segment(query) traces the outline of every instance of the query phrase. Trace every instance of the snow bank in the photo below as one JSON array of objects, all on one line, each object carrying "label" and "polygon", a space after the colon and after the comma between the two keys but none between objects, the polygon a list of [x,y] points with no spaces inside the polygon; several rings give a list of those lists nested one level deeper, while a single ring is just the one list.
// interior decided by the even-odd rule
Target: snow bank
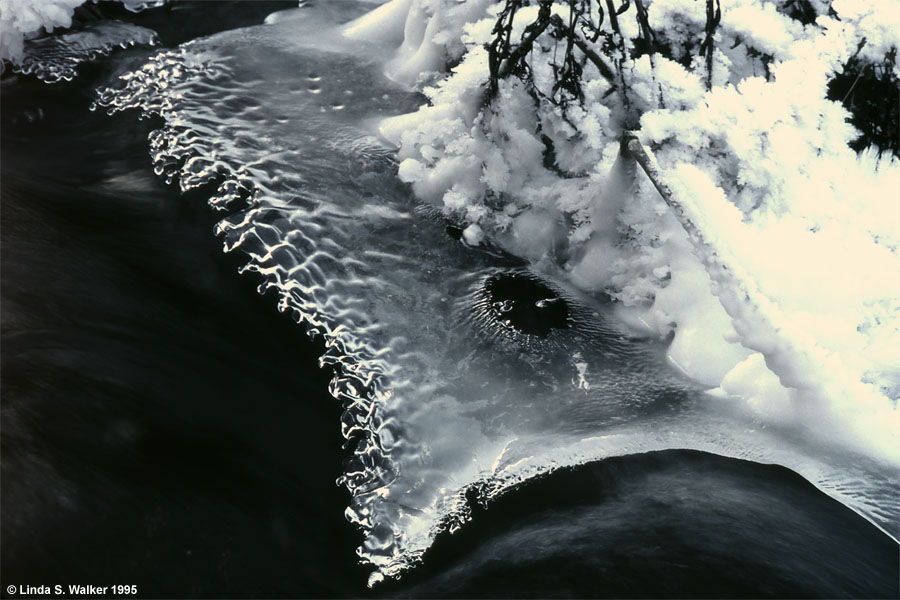
[{"label": "snow bank", "polygon": [[[900,222],[896,203],[900,166],[895,157],[853,153],[847,144],[857,136],[842,105],[828,99],[828,82],[851,57],[880,64],[900,43],[900,3],[850,0],[808,3],[811,18],[786,15],[790,3],[732,0],[724,7],[709,63],[698,52],[706,26],[706,3],[693,0],[652,0],[646,10],[656,46],[669,51],[628,58],[641,32],[633,10],[618,17],[627,56],[603,50],[603,35],[591,48],[617,68],[618,79],[608,79],[581,53],[580,101],[554,102],[554,70],[566,44],[545,30],[528,53],[528,77],[500,78],[495,96],[489,95],[489,43],[503,3],[394,0],[349,27],[350,36],[381,35],[398,46],[389,71],[398,79],[423,86],[429,105],[382,123],[382,134],[400,147],[400,176],[421,197],[464,226],[464,242],[475,245],[488,238],[539,266],[564,272],[577,287],[616,299],[623,319],[645,336],[673,336],[668,355],[671,363],[722,397],[745,401],[766,421],[794,424],[897,462],[900,426]],[[637,123],[642,144],[653,149],[666,179],[702,236],[693,240],[645,177],[628,178],[617,163],[621,134]],[[538,19],[538,5],[516,12],[511,40],[522,40],[527,25]],[[557,2],[551,10],[568,22],[569,6]],[[602,28],[613,41],[608,17]]]}]

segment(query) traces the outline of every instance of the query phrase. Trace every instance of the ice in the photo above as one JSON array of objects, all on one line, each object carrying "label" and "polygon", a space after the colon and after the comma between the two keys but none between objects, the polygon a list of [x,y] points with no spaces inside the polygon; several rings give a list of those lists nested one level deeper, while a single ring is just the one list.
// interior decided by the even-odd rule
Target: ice
[{"label": "ice", "polygon": [[[149,138],[156,172],[186,189],[206,188],[213,206],[228,211],[218,227],[226,251],[242,252],[262,291],[275,290],[280,307],[327,344],[322,363],[336,369],[329,391],[344,405],[341,427],[351,449],[340,480],[353,495],[346,514],[365,534],[358,555],[375,568],[371,583],[413,567],[441,530],[455,530],[469,518],[468,492],[484,503],[531,477],[563,467],[629,453],[684,447],[787,466],[895,536],[899,513],[897,466],[856,446],[823,441],[811,419],[819,405],[783,405],[777,376],[767,374],[769,356],[745,348],[730,358],[739,366],[730,370],[714,361],[701,364],[709,381],[722,378],[716,395],[667,364],[665,343],[632,335],[629,324],[656,332],[678,326],[672,357],[686,364],[709,344],[717,350],[742,339],[709,286],[717,277],[704,268],[683,228],[663,202],[643,190],[642,201],[624,202],[620,194],[590,193],[607,178],[600,174],[562,180],[544,167],[528,172],[542,156],[527,119],[486,124],[501,150],[477,127],[459,125],[477,116],[468,104],[452,105],[450,99],[479,91],[471,83],[439,85],[428,96],[449,100],[436,106],[440,120],[390,120],[405,141],[398,157],[377,131],[386,118],[410,113],[424,101],[419,93],[385,76],[396,39],[346,42],[341,26],[372,6],[324,1],[272,18],[267,25],[224,33],[161,53],[114,88],[101,91],[97,104],[111,111],[133,109],[160,116],[164,125]],[[560,252],[583,264],[584,256],[565,248],[568,214],[591,226],[597,216],[610,218],[598,231],[591,265],[584,264],[584,281],[611,281],[621,289],[617,304],[586,294],[571,284],[571,270],[546,257]],[[622,212],[634,227],[644,219],[648,250],[623,253],[617,246]],[[530,185],[527,202],[517,207],[473,195],[500,184],[512,193]],[[715,195],[716,186],[704,172],[679,172],[672,180]],[[507,90],[510,110],[529,106],[518,91]],[[606,173],[613,169],[617,153],[598,147]],[[740,210],[720,198],[723,211],[743,227]],[[690,301],[692,294],[720,309],[717,317]],[[439,214],[443,205],[462,214],[456,224]],[[397,175],[410,181],[427,202],[417,201]],[[660,293],[659,304],[641,304],[644,293]],[[477,59],[463,58],[457,73],[472,67]],[[499,235],[490,218],[506,223]],[[698,366],[679,365],[696,376]],[[314,457],[298,457],[298,469]],[[610,272],[595,278],[591,268]]]},{"label": "ice", "polygon": [[399,45],[386,69],[388,76],[398,81],[410,84],[426,81],[444,71],[447,64],[456,61],[466,48],[459,39],[457,31],[467,23],[486,16],[488,7],[492,4],[490,0],[470,0],[463,3],[450,0],[391,0],[346,25],[344,33],[347,38]]},{"label": "ice", "polygon": [[156,33],[146,28],[114,20],[105,20],[85,25],[75,30],[26,42],[19,58],[13,63],[12,70],[18,73],[31,74],[48,83],[56,83],[62,81],[71,81],[76,75],[76,69],[82,63],[94,60],[99,56],[108,55],[115,47],[124,48],[136,45],[156,45],[158,41]]},{"label": "ice", "polygon": [[34,35],[42,30],[51,31],[56,27],[67,27],[71,25],[71,17],[76,7],[82,4],[85,0],[1,0],[0,5],[0,59],[8,59],[17,60],[22,54],[24,37]]},{"label": "ice", "polygon": [[[42,32],[51,33],[56,28],[67,28],[71,26],[73,13],[78,6],[84,4],[86,0],[0,0],[0,60],[9,61],[14,65],[20,65],[25,61],[29,61],[33,64],[36,59],[34,46],[28,49],[26,41],[39,36]],[[85,51],[108,52],[112,46],[130,42],[121,36],[125,28],[132,27],[136,30],[143,30],[139,35],[135,30],[132,38],[141,43],[148,43],[146,30],[135,26],[121,24],[115,25],[115,32],[104,32],[109,24],[99,27],[91,27],[87,37],[101,37],[106,33],[110,34],[110,39],[77,39],[68,43],[84,45]],[[137,11],[163,4],[164,0],[118,0],[130,10]]]},{"label": "ice", "polygon": [[[774,379],[780,381],[779,399],[813,405],[822,414],[810,417],[825,439],[835,439],[900,464],[900,373],[892,347],[900,347],[898,220],[893,198],[900,173],[899,160],[887,155],[877,164],[847,147],[856,134],[842,105],[828,99],[828,81],[852,56],[882,64],[898,46],[900,4],[841,1],[828,6],[815,4],[816,22],[802,22],[784,13],[786,6],[753,0],[729,1],[715,36],[709,66],[695,52],[706,26],[705,3],[689,0],[653,0],[647,10],[656,43],[671,48],[674,60],[647,54],[624,63],[619,90],[587,61],[580,82],[584,101],[567,105],[552,104],[554,63],[564,47],[547,31],[528,53],[529,82],[512,77],[500,81],[497,96],[485,107],[488,79],[487,50],[496,16],[460,25],[456,37],[468,50],[446,76],[423,90],[430,101],[416,112],[385,120],[381,131],[400,146],[401,176],[421,199],[441,208],[448,217],[481,232],[478,236],[536,264],[553,263],[580,289],[613,297],[625,322],[658,339],[673,335],[667,359],[698,383],[715,389],[754,352],[762,353],[768,373],[757,393],[743,386],[731,396],[759,409],[758,398]],[[639,178],[617,198],[614,166],[622,133],[637,121],[642,142],[654,149],[668,181],[692,212],[691,227],[702,232],[701,242],[693,241],[647,180]],[[551,243],[544,234],[523,237],[517,219],[544,214],[543,233],[558,229]],[[518,40],[539,9],[534,6],[519,9],[511,37]],[[638,36],[633,19],[618,19],[626,39]],[[428,19],[441,20],[446,7],[426,3]],[[776,425],[782,411],[758,411],[759,416]],[[423,14],[410,12],[409,19],[422,28]],[[569,8],[558,2],[552,10],[565,17]]]}]

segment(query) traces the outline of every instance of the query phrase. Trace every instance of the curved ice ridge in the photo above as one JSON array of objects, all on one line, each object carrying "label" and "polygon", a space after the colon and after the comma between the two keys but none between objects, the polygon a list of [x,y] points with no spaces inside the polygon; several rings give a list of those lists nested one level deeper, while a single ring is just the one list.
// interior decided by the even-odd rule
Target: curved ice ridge
[{"label": "curved ice ridge", "polygon": [[235,210],[216,227],[227,252],[239,249],[249,257],[243,270],[261,274],[260,292],[276,290],[280,307],[327,345],[321,363],[335,369],[329,392],[343,403],[342,432],[352,450],[339,480],[352,494],[346,517],[366,534],[358,555],[378,569],[369,582],[397,575],[418,562],[439,532],[456,529],[469,518],[469,494],[485,503],[529,478],[560,468],[624,454],[681,447],[788,466],[895,537],[900,505],[896,494],[897,474],[871,459],[819,446],[796,431],[779,431],[726,403],[706,400],[696,387],[664,368],[654,346],[626,339],[598,315],[604,309],[564,288],[578,324],[541,342],[483,333],[491,325],[483,312],[483,285],[494,276],[523,268],[520,261],[467,248],[444,235],[444,224],[417,211],[407,189],[396,182],[393,157],[361,124],[366,120],[410,110],[421,99],[382,79],[372,49],[349,50],[312,33],[323,28],[312,23],[303,33],[294,22],[222,34],[155,55],[142,69],[123,76],[120,88],[100,90],[96,105],[112,113],[132,109],[162,118],[163,126],[149,136],[155,172],[185,190],[208,188],[212,207]]},{"label": "curved ice ridge", "polygon": [[127,0],[123,2],[124,7],[130,12],[137,13],[154,8],[164,7],[167,4],[168,0],[148,0],[144,1],[140,0]]},{"label": "curved ice ridge", "polygon": [[126,48],[137,45],[153,46],[158,44],[157,34],[149,29],[115,20],[107,20],[89,24],[77,30],[25,42],[23,55],[12,62],[12,70],[17,73],[33,75],[47,83],[57,83],[61,81],[70,81],[75,78],[77,67],[83,63],[92,61],[109,54],[116,48]]},{"label": "curved ice ridge", "polygon": [[[335,370],[328,392],[342,403],[341,432],[353,452],[345,461],[343,474],[336,482],[349,490],[352,500],[344,515],[367,534],[367,541],[358,551],[359,556],[378,564],[378,556],[370,551],[374,546],[384,550],[383,530],[373,518],[373,504],[398,474],[389,448],[399,435],[391,434],[378,409],[389,401],[392,394],[377,356],[382,351],[358,336],[351,322],[364,334],[366,316],[355,306],[338,307],[329,299],[316,299],[317,292],[330,287],[314,259],[331,259],[315,247],[322,245],[306,238],[299,229],[288,229],[275,222],[284,216],[284,207],[268,205],[258,199],[267,192],[253,182],[253,168],[211,158],[216,152],[208,146],[208,138],[195,128],[179,125],[180,85],[200,76],[207,82],[228,86],[229,70],[224,64],[204,55],[200,60],[183,48],[154,55],[139,71],[123,76],[124,88],[100,90],[93,108],[105,107],[109,115],[128,109],[139,109],[142,117],[161,116],[166,124],[149,135],[150,151],[155,173],[171,183],[176,181],[183,192],[216,183],[217,187],[207,202],[222,211],[243,199],[250,207],[223,219],[215,233],[224,237],[224,252],[243,251],[250,259],[240,272],[256,272],[263,276],[259,294],[274,289],[279,294],[278,310],[290,312],[296,323],[304,325],[310,338],[321,337],[327,349],[318,364]],[[393,164],[391,154],[375,147],[364,148],[365,159],[391,168]],[[285,272],[280,266],[286,262],[293,266]]]}]

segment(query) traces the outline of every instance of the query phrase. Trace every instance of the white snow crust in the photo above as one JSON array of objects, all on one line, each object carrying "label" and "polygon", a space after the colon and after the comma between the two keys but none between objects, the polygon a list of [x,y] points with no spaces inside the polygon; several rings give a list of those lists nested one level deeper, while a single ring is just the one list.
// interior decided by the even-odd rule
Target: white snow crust
[{"label": "white snow crust", "polygon": [[[463,225],[465,243],[476,245],[489,240],[543,268],[562,270],[576,287],[615,299],[621,317],[637,334],[671,339],[669,362],[722,398],[746,403],[766,421],[791,423],[877,456],[900,463],[900,249],[900,163],[890,155],[856,154],[847,144],[857,136],[842,105],[827,98],[828,81],[851,56],[879,63],[900,44],[900,4],[892,0],[813,2],[819,18],[807,26],[783,14],[779,2],[729,0],[715,35],[711,86],[707,85],[705,59],[684,49],[701,43],[706,20],[705,3],[694,0],[651,0],[647,17],[658,39],[669,44],[678,63],[659,54],[622,61],[627,101],[639,117],[638,138],[655,153],[666,180],[702,237],[693,241],[646,177],[638,176],[632,193],[613,185],[620,138],[626,128],[623,98],[588,60],[580,83],[585,101],[563,109],[536,96],[516,77],[501,78],[498,93],[487,106],[488,44],[502,3],[485,1],[393,0],[347,28],[347,35],[396,42],[397,49],[387,73],[400,81],[421,86],[429,102],[416,112],[384,120],[381,133],[400,148],[400,177],[423,199]],[[545,31],[528,56],[535,89],[552,95],[553,63],[562,46]],[[513,40],[537,17],[537,5],[517,12]],[[637,38],[640,28],[631,12],[618,17],[624,38]],[[552,142],[554,165],[546,165],[545,146]],[[566,20],[569,8],[560,1],[553,9]]]}]

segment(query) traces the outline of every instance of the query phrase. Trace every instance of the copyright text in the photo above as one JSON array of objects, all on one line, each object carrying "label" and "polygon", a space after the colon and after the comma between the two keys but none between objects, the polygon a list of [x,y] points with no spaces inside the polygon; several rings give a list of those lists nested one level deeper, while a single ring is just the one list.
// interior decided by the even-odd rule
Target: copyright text
[{"label": "copyright text", "polygon": [[136,585],[56,585],[10,585],[5,588],[6,594],[21,596],[56,596],[65,595],[71,597],[92,597],[136,595],[138,591]]}]

